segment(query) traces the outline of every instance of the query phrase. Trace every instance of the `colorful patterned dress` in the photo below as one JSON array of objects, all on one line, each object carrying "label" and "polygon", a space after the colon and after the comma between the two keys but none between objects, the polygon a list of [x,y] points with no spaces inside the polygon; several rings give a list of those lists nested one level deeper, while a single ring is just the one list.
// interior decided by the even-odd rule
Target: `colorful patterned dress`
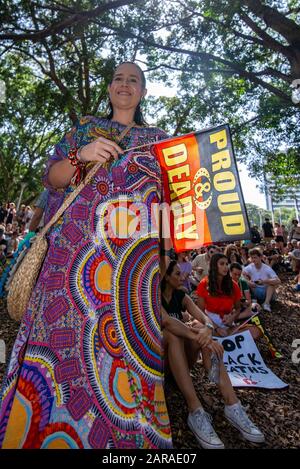
[{"label": "colorful patterned dress", "polygon": [[[2,390],[2,402],[0,414],[0,448],[171,448],[171,435],[163,388],[162,339],[160,324],[159,271],[159,248],[158,223],[153,225],[153,208],[160,202],[161,186],[160,167],[148,148],[126,153],[106,169],[102,167],[49,233],[49,250],[18,334]],[[56,146],[54,155],[49,160],[48,167],[67,156],[70,146],[87,144],[99,136],[110,138],[118,136],[126,126],[102,118],[86,117]],[[165,138],[165,134],[157,128],[132,128],[121,144],[125,148],[133,147]],[[66,194],[52,191],[49,198],[49,218],[61,203]],[[140,230],[140,226],[149,226],[152,218],[151,230]]]}]

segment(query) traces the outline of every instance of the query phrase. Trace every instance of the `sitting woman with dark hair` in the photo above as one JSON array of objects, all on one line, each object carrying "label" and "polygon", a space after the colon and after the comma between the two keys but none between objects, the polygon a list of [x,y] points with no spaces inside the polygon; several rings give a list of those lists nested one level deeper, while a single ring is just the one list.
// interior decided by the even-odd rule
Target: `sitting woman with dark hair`
[{"label": "sitting woman with dark hair", "polygon": [[[200,282],[196,291],[197,295],[197,304],[200,309],[204,311],[214,324],[215,331],[215,335],[224,337],[233,333],[236,328],[233,323],[239,318],[241,311],[241,303],[242,293],[237,283],[231,279],[229,270],[228,259],[225,254],[217,253],[212,256],[210,263],[209,275]],[[253,337],[255,339],[261,336],[259,329],[255,326],[247,326]]]},{"label": "sitting woman with dark hair", "polygon": [[[180,289],[182,285],[182,276],[177,261],[171,261],[167,269],[161,284],[162,298],[162,320],[165,354],[171,371],[177,384],[187,403],[189,411],[188,425],[202,447],[220,449],[225,447],[211,425],[210,417],[204,410],[195,390],[190,373],[190,368],[195,364],[201,350],[204,366],[208,373],[210,380],[218,385],[225,403],[225,416],[230,423],[241,432],[246,439],[253,442],[264,442],[264,436],[248,417],[236,395],[229,378],[223,362],[223,349],[221,345],[212,339],[212,323],[196,305],[186,293]],[[190,326],[182,322],[182,312],[187,311],[195,320]]]}]

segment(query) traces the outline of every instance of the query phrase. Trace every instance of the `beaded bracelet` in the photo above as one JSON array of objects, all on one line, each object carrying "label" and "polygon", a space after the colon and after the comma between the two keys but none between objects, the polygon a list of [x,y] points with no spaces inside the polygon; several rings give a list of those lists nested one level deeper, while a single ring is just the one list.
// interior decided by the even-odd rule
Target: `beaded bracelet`
[{"label": "beaded bracelet", "polygon": [[70,164],[76,168],[74,175],[71,180],[71,183],[77,185],[82,181],[86,173],[85,167],[86,165],[84,162],[80,161],[78,154],[79,154],[82,147],[79,148],[75,147],[71,147],[71,148],[68,154],[68,157]]},{"label": "beaded bracelet", "polygon": [[69,152],[68,154],[68,158],[72,166],[79,167],[84,167],[85,165],[85,163],[84,162],[80,161],[79,157],[78,153],[79,154],[82,147],[79,148],[79,149],[75,147],[71,147]]}]

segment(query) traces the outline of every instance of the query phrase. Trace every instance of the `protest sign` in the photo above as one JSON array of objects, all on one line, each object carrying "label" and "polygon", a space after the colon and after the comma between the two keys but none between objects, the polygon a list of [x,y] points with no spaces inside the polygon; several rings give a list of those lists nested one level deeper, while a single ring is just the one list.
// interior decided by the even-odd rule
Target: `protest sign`
[{"label": "protest sign", "polygon": [[216,242],[231,242],[235,240],[250,239],[249,226],[232,145],[229,125],[222,125],[217,127],[155,143],[154,150],[159,160],[162,170],[165,199],[166,203],[170,205],[170,231],[174,247],[177,252],[193,249]]},{"label": "protest sign", "polygon": [[253,387],[273,389],[279,389],[289,386],[278,378],[266,365],[263,360],[249,331],[245,331],[245,332],[221,338],[217,337],[215,338],[223,345],[224,351],[224,363],[230,378],[231,382],[234,387]]}]

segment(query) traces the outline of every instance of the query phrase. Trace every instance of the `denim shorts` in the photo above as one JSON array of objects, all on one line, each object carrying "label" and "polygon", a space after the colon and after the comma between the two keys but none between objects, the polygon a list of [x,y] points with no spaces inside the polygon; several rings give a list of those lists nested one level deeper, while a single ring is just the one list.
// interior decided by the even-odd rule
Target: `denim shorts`
[{"label": "denim shorts", "polygon": [[255,297],[258,301],[264,301],[266,297],[266,293],[267,287],[264,285],[260,286],[258,286],[254,289],[253,293]]}]

